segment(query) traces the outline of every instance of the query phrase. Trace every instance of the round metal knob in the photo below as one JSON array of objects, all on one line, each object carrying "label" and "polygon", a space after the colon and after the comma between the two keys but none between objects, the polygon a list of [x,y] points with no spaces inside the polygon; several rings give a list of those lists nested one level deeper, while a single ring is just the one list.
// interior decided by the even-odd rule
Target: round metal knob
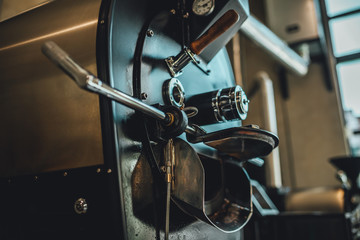
[{"label": "round metal knob", "polygon": [[192,96],[185,104],[188,108],[190,106],[198,108],[198,114],[191,119],[192,122],[199,125],[204,125],[235,120],[244,120],[246,119],[249,107],[249,101],[245,93],[241,87],[238,85],[233,87],[221,89],[214,91]]}]

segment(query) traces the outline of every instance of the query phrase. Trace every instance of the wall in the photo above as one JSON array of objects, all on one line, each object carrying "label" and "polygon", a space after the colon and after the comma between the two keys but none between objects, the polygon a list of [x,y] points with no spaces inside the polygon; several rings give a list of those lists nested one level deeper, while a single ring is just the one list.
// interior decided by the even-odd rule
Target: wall
[{"label": "wall", "polygon": [[[335,92],[326,90],[324,83],[324,77],[323,70],[320,64],[314,63],[310,65],[309,72],[306,76],[302,78],[287,74],[289,89],[289,99],[285,100],[280,93],[280,86],[278,74],[279,65],[259,48],[243,36],[241,36],[242,70],[244,78],[244,90],[248,92],[254,83],[255,75],[261,70],[266,71],[273,81],[274,87],[278,127],[278,133],[280,140],[279,146],[282,168],[283,185],[298,188],[324,186],[332,186],[339,185],[335,177],[336,170],[328,162],[329,158],[335,156],[344,155],[347,151],[343,136],[343,131],[340,119]],[[244,124],[256,124],[261,127],[263,124],[260,101],[261,96],[258,94],[251,99],[248,118]],[[264,3],[262,0],[252,0],[250,3],[251,13],[264,23],[266,18]]]}]

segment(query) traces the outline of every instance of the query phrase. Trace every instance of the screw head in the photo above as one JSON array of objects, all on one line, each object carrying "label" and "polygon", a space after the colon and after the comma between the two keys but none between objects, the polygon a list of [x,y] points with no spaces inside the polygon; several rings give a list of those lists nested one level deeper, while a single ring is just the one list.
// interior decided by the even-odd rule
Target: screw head
[{"label": "screw head", "polygon": [[79,198],[79,200],[78,198],[74,204],[74,209],[77,214],[84,214],[86,213],[88,209],[88,205],[85,199],[83,198]]},{"label": "screw head", "polygon": [[144,93],[141,93],[140,97],[142,100],[146,100],[148,96],[147,93],[143,92]]},{"label": "screw head", "polygon": [[146,35],[149,37],[153,37],[154,35],[154,34],[153,30],[149,29],[148,31],[147,29]]}]

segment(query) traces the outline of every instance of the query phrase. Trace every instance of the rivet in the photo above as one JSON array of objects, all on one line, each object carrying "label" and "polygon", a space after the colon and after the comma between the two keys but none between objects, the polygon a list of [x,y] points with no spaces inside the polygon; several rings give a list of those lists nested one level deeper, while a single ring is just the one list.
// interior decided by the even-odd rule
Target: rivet
[{"label": "rivet", "polygon": [[84,198],[80,198],[76,200],[74,204],[74,209],[77,214],[84,214],[86,213],[88,209],[88,205],[85,199]]},{"label": "rivet", "polygon": [[97,168],[96,172],[99,173],[101,172],[101,169],[99,168]]},{"label": "rivet", "polygon": [[64,172],[63,176],[65,177],[69,174],[67,172]]},{"label": "rivet", "polygon": [[111,173],[112,171],[113,170],[109,169],[108,168],[107,173]]},{"label": "rivet", "polygon": [[147,93],[143,92],[144,93],[141,93],[140,97],[142,100],[146,100],[148,96]]},{"label": "rivet", "polygon": [[103,20],[101,20],[100,23],[103,24],[106,22]]},{"label": "rivet", "polygon": [[188,12],[182,16],[184,17],[182,18],[188,18],[189,17],[189,13]]},{"label": "rivet", "polygon": [[175,9],[171,9],[170,11],[174,16],[176,14],[176,10]]},{"label": "rivet", "polygon": [[149,37],[153,37],[154,36],[154,32],[150,29],[148,31],[147,29],[146,35]]},{"label": "rivet", "polygon": [[34,179],[37,180],[38,180],[38,176],[35,176]]}]

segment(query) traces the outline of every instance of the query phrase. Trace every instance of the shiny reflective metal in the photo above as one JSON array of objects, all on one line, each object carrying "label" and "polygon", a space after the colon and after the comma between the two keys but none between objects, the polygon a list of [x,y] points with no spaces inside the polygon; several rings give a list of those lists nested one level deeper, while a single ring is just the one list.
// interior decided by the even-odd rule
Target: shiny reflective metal
[{"label": "shiny reflective metal", "polygon": [[[252,203],[251,199],[252,191],[251,185],[247,175],[240,166],[236,164],[225,167],[223,187],[214,199],[205,202],[205,171],[203,165],[196,152],[188,143],[180,139],[174,139],[175,154],[174,177],[174,186],[172,192],[172,200],[184,211],[209,224],[226,233],[236,232],[244,226],[250,218],[252,214]],[[218,173],[221,174],[220,168]]]},{"label": "shiny reflective metal", "polygon": [[184,88],[179,80],[175,78],[172,78],[172,79],[165,81],[163,85],[162,92],[163,98],[166,103],[180,108],[183,107],[185,99],[185,93]]},{"label": "shiny reflective metal", "polygon": [[212,100],[212,104],[215,116],[218,122],[224,122],[230,120],[238,119],[245,120],[247,116],[249,101],[245,93],[241,87],[238,85],[231,88],[222,89],[218,90],[216,94]]},{"label": "shiny reflective metal", "polygon": [[237,158],[239,160],[247,160],[259,157],[268,155],[274,148],[278,146],[279,141],[278,137],[274,134],[270,132],[263,130],[255,128],[247,127],[237,127],[213,132],[199,136],[193,139],[190,139],[192,143],[199,142],[203,142],[207,145],[216,149],[221,152],[233,157]]},{"label": "shiny reflective metal", "polygon": [[85,199],[83,198],[79,198],[79,200],[78,198],[74,204],[74,209],[77,214],[84,214],[86,213],[88,209],[88,205]]},{"label": "shiny reflective metal", "polygon": [[124,105],[133,109],[138,110],[145,114],[158,120],[161,120],[167,122],[168,119],[166,114],[162,111],[156,108],[146,104],[139,100],[109,86],[81,67],[75,62],[60,48],[53,42],[46,42],[42,48],[43,53],[50,59],[55,63],[68,75],[75,81],[78,86],[86,90],[100,94],[118,102]]},{"label": "shiny reflective metal", "polygon": [[[42,47],[43,53],[56,64],[68,75],[74,80],[79,87],[89,91],[97,93],[116,101],[128,107],[139,111],[149,116],[162,121],[165,123],[169,123],[169,118],[167,114],[160,110],[156,108],[144,103],[140,100],[126,94],[104,83],[99,79],[84,69],[80,66],[74,61],[59,47],[53,42],[46,42]],[[185,131],[190,134],[194,134],[195,130],[190,126],[186,126]]]},{"label": "shiny reflective metal", "polygon": [[247,114],[249,107],[249,101],[245,93],[242,88],[238,85],[228,88],[223,88],[215,91],[207,92],[191,96],[186,102],[185,105],[188,107],[194,107],[198,109],[198,113],[190,119],[190,123],[191,122],[198,125],[205,125],[236,120],[246,120]]},{"label": "shiny reflective metal", "polygon": [[351,188],[351,183],[346,174],[343,170],[338,170],[336,174],[337,179],[339,179],[342,184],[342,187],[347,190],[350,190]]},{"label": "shiny reflective metal", "polygon": [[181,75],[182,73],[182,69],[186,66],[187,66],[190,61],[195,62],[193,63],[197,64],[197,60],[195,59],[195,55],[191,51],[189,48],[185,48],[176,56],[172,56],[170,57],[165,59],[169,72],[172,77],[177,77]]},{"label": "shiny reflective metal", "polygon": [[206,16],[212,13],[215,7],[215,0],[195,0],[193,1],[192,10],[194,14],[201,16]]},{"label": "shiny reflective metal", "polygon": [[240,31],[246,35],[250,39],[256,43],[274,58],[278,61],[285,67],[292,72],[300,76],[307,75],[309,62],[301,57],[294,51],[282,40],[263,24],[254,17],[250,15],[243,25],[241,26]]}]

